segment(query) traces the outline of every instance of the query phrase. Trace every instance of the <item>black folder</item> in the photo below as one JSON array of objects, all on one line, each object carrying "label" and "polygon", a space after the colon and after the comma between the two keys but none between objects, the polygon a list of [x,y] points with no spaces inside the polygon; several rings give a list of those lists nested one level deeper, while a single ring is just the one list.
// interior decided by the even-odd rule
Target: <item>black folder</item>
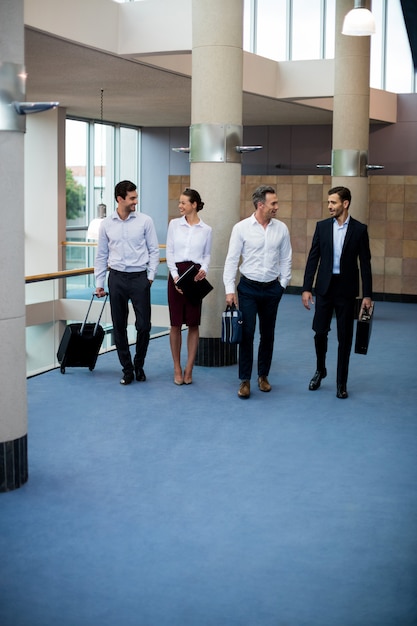
[{"label": "black folder", "polygon": [[206,278],[196,281],[194,279],[199,270],[193,263],[182,275],[181,275],[175,285],[180,288],[187,299],[194,304],[198,304],[208,293],[213,290],[213,287]]}]

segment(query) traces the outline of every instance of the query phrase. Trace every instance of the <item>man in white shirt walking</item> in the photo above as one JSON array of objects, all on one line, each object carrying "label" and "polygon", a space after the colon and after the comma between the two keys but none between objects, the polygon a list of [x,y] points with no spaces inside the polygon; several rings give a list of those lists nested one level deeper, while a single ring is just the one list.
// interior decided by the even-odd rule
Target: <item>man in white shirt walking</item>
[{"label": "man in white shirt walking", "polygon": [[[238,392],[240,398],[247,399],[250,395],[250,382],[253,365],[254,338],[257,315],[259,319],[260,341],[258,351],[258,388],[264,392],[269,392],[271,388],[268,377],[272,360],[276,319],[279,303],[283,293],[291,278],[292,251],[289,232],[286,225],[275,218],[278,211],[278,199],[274,187],[262,185],[253,192],[252,199],[255,210],[251,216],[234,225],[231,235],[224,269],[223,280],[225,287],[227,305],[238,304],[243,316],[243,335],[239,350],[239,370],[240,386]],[[240,258],[240,279],[236,293],[235,282]]]},{"label": "man in white shirt walking", "polygon": [[[146,376],[143,368],[150,338],[151,314],[150,288],[155,276],[159,261],[159,247],[155,227],[151,218],[145,214],[136,212],[138,197],[136,185],[130,181],[120,181],[115,188],[116,210],[109,216],[103,220],[100,226],[95,266],[96,294],[101,298],[105,293],[104,285],[108,268],[109,270],[108,285],[115,344],[123,372],[120,384],[129,385],[134,379],[145,382]],[[136,351],[132,363],[127,332],[129,299],[132,303],[136,320]]]}]

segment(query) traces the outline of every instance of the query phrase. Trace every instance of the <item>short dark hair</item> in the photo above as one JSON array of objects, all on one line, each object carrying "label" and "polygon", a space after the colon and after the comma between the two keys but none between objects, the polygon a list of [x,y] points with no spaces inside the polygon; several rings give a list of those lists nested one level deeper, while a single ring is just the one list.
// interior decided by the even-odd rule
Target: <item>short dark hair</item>
[{"label": "short dark hair", "polygon": [[342,202],[346,200],[348,201],[350,206],[351,200],[351,194],[350,190],[346,187],[342,186],[337,186],[332,188],[328,191],[328,195],[337,194],[341,198]]},{"label": "short dark hair", "polygon": [[131,192],[136,191],[137,187],[134,183],[128,180],[123,180],[125,181],[120,181],[115,187],[115,197],[116,203],[119,196],[125,199],[128,192]]},{"label": "short dark hair", "polygon": [[258,202],[265,203],[266,198],[266,194],[270,193],[272,194],[276,194],[276,189],[271,186],[266,185],[262,185],[258,187],[257,187],[253,193],[252,196],[252,201],[255,208],[256,210]]},{"label": "short dark hair", "polygon": [[204,205],[204,203],[201,199],[199,192],[193,189],[189,188],[185,188],[181,195],[183,195],[187,196],[192,204],[195,202],[197,205],[197,209],[196,207],[197,212],[203,209]]}]

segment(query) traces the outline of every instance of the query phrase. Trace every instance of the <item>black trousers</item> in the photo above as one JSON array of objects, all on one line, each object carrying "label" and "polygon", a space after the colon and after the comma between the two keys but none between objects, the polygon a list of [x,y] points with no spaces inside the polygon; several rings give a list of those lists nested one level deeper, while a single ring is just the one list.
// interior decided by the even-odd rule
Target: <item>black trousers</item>
[{"label": "black trousers", "polygon": [[[108,283],[115,344],[120,362],[124,373],[130,373],[143,367],[149,343],[151,326],[151,312],[150,285],[146,271],[127,273],[110,269]],[[133,362],[131,357],[127,333],[128,317],[128,305],[130,299],[135,313],[136,343],[136,350]]]},{"label": "black trousers", "polygon": [[336,315],[338,346],[337,375],[337,384],[346,384],[348,376],[349,362],[352,345],[355,315],[356,297],[346,296],[341,286],[339,276],[334,275],[328,292],[324,295],[316,294],[315,312],[312,327],[316,334],[326,336],[331,329],[331,320],[334,311]]},{"label": "black trousers", "polygon": [[271,365],[273,353],[276,320],[278,308],[284,290],[278,280],[267,283],[261,283],[249,280],[242,275],[237,289],[240,309],[243,315],[242,340],[239,346],[239,380],[250,380],[253,368],[254,348],[254,339],[256,324],[256,319],[258,316],[260,338],[258,352],[257,372],[259,376],[268,376]]}]

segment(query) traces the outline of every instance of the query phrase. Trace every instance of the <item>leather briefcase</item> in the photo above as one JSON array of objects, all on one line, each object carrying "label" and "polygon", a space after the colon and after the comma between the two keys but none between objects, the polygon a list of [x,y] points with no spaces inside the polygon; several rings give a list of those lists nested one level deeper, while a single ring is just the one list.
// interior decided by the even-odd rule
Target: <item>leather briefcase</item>
[{"label": "leather briefcase", "polygon": [[365,307],[359,311],[357,322],[355,344],[355,353],[359,354],[366,355],[368,350],[372,327],[374,308],[374,303],[372,303],[370,308]]}]

